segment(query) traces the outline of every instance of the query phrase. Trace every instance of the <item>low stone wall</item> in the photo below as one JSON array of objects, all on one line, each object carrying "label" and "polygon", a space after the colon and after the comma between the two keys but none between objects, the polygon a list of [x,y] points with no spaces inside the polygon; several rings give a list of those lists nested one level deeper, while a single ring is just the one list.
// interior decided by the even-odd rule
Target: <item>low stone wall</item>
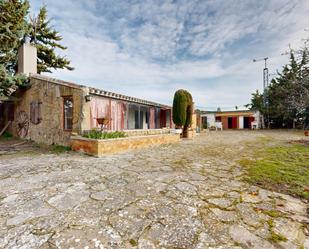
[{"label": "low stone wall", "polygon": [[[171,133],[171,129],[167,128],[164,128],[160,129],[138,129],[126,130],[122,130],[126,135],[128,137],[143,136],[154,135],[169,134]],[[88,131],[84,131],[83,134],[86,134],[90,132],[90,130],[86,130]],[[108,130],[104,131],[107,132],[112,132],[114,131]]]},{"label": "low stone wall", "polygon": [[131,137],[132,136],[138,136],[155,135],[167,134],[171,133],[171,130],[166,128],[162,129],[148,129],[142,130],[144,129],[125,130],[123,131],[125,132],[127,136]]},{"label": "low stone wall", "polygon": [[77,136],[71,137],[71,146],[72,150],[83,152],[87,154],[99,157],[103,156],[106,154],[113,154],[127,151],[132,150],[139,149],[156,146],[163,144],[175,143],[180,141],[180,134],[161,134],[159,135],[151,135],[143,136],[129,137],[113,139],[104,139],[100,140],[84,138],[85,137]]}]

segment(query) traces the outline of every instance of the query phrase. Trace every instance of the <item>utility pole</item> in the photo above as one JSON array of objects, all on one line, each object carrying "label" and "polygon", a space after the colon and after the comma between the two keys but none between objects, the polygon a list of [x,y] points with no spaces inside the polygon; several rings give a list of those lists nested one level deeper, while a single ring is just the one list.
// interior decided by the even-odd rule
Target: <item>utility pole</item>
[{"label": "utility pole", "polygon": [[257,62],[265,60],[264,61],[263,77],[263,90],[264,92],[267,87],[268,87],[269,81],[269,75],[267,65],[267,60],[270,58],[266,57],[265,58],[259,59],[253,59],[253,62]]},{"label": "utility pole", "polygon": [[266,58],[258,59],[253,59],[253,62],[257,62],[265,60],[264,61],[263,78],[263,104],[266,110],[267,122],[267,127],[270,128],[269,115],[269,114],[268,95],[267,97],[268,93],[267,92],[269,84],[269,74],[267,64],[268,57],[264,57]]}]

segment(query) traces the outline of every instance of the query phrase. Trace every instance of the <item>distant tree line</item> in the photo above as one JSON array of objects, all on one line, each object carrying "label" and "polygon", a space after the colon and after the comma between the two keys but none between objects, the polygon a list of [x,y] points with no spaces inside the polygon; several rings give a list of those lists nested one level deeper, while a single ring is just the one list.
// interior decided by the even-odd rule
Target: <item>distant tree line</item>
[{"label": "distant tree line", "polygon": [[278,73],[277,77],[271,80],[269,87],[262,94],[258,91],[252,94],[251,103],[246,106],[253,110],[259,110],[264,115],[266,123],[270,123],[270,128],[309,128],[309,51],[306,42],[304,47],[296,51],[290,49],[290,59],[288,64],[283,67],[282,71]]},{"label": "distant tree line", "polygon": [[47,10],[45,6],[41,8],[37,16],[32,18],[29,14],[30,5],[28,0],[0,0],[0,96],[8,96],[14,92],[19,86],[27,84],[27,78],[22,75],[16,75],[17,70],[18,48],[27,40],[37,47],[38,53],[37,59],[38,69],[38,73],[47,72],[51,72],[51,69],[63,69],[74,70],[70,65],[70,61],[66,57],[55,54],[57,49],[64,50],[67,48],[59,43],[62,39],[61,35],[51,26],[50,21],[47,17]]}]

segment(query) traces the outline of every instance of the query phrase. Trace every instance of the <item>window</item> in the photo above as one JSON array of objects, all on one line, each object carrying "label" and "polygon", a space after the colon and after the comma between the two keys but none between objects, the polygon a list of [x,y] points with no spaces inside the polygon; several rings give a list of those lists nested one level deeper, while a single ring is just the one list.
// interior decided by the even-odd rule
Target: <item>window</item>
[{"label": "window", "polygon": [[41,121],[42,120],[41,115],[41,106],[42,102],[38,101],[32,101],[30,104],[30,121],[34,124],[39,124]]},{"label": "window", "polygon": [[8,121],[14,121],[15,106],[14,103],[10,103],[12,102],[8,103],[7,108],[7,113]]},{"label": "window", "polygon": [[72,96],[67,96],[65,97],[64,98],[63,110],[64,122],[64,130],[68,130],[68,131],[72,130],[73,122],[73,100]]}]

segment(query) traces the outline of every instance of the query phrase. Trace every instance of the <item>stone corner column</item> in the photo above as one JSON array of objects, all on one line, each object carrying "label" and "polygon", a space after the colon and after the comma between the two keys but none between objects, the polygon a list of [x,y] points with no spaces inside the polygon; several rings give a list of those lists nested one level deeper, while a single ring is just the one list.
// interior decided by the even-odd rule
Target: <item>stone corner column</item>
[{"label": "stone corner column", "polygon": [[81,114],[80,129],[80,133],[83,133],[83,131],[89,130],[91,129],[90,118],[91,97],[88,87],[83,87],[82,90],[81,99],[82,97],[81,104],[82,102],[81,109]]}]

